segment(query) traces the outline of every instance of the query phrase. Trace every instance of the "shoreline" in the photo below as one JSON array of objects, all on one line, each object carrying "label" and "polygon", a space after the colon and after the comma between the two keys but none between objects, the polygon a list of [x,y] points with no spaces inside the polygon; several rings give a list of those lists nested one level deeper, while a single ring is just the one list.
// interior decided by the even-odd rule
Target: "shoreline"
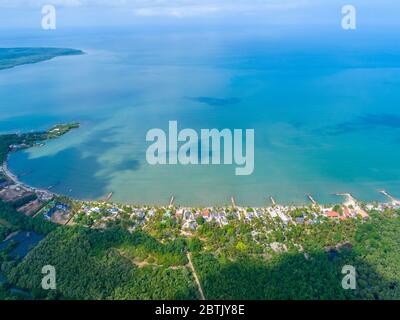
[{"label": "shoreline", "polygon": [[56,196],[60,196],[58,194],[51,192],[48,190],[43,189],[35,187],[32,186],[25,183],[21,182],[15,174],[11,172],[8,166],[9,155],[8,154],[6,159],[3,163],[1,167],[1,171],[7,179],[8,179],[15,184],[20,186],[24,188],[25,189],[30,190],[33,192],[41,192],[41,193],[45,192],[50,193]]},{"label": "shoreline", "polygon": [[[204,208],[215,207],[213,208],[232,207],[243,208],[247,207],[252,208],[263,208],[279,206],[286,207],[302,208],[311,206],[324,207],[340,204],[348,206],[354,205],[358,203],[367,204],[386,204],[390,203],[394,205],[400,205],[400,200],[392,196],[384,190],[377,190],[377,194],[382,194],[387,198],[386,202],[377,200],[361,201],[353,197],[351,193],[347,192],[342,192],[330,193],[333,195],[345,198],[341,201],[325,202],[319,202],[315,200],[312,194],[304,193],[304,202],[299,203],[289,202],[276,202],[274,196],[265,197],[266,200],[270,199],[271,203],[269,204],[266,202],[263,205],[237,204],[235,196],[231,196],[225,203],[214,203],[189,205],[185,204],[175,204],[176,195],[173,194],[167,197],[164,204],[158,204],[149,202],[145,203],[133,203],[130,201],[112,201],[112,197],[114,191],[109,192],[100,199],[88,199],[73,197],[63,194],[52,192],[50,188],[46,189],[32,186],[19,180],[18,176],[11,171],[8,164],[10,159],[11,149],[9,149],[0,168],[6,179],[28,191],[40,194],[45,194],[57,197],[65,197],[77,202],[88,202],[86,203],[97,202],[112,203],[118,205],[138,206],[159,207]],[[50,140],[64,135],[74,128],[79,128],[80,123],[72,124],[59,124],[52,127],[47,133],[48,136],[42,141]],[[24,149],[17,149],[13,152],[18,152]],[[34,146],[29,145],[25,150]],[[59,128],[63,129],[62,133]],[[38,134],[34,132],[30,134]],[[310,200],[307,203],[306,199]]]},{"label": "shoreline", "polygon": [[[8,180],[17,185],[27,190],[34,192],[51,194],[58,197],[65,197],[77,202],[102,202],[120,205],[158,207],[173,207],[196,208],[221,207],[229,207],[246,208],[244,207],[259,208],[281,206],[301,208],[312,206],[326,207],[338,204],[342,204],[347,206],[356,204],[357,203],[371,204],[373,203],[384,204],[393,202],[394,203],[400,204],[400,200],[394,197],[385,202],[377,200],[369,201],[357,200],[350,192],[344,192],[332,193],[336,196],[345,198],[343,201],[329,203],[317,202],[311,194],[305,193],[305,198],[309,199],[310,203],[283,203],[285,202],[277,203],[274,197],[269,197],[272,204],[258,205],[237,205],[235,196],[230,197],[230,201],[228,201],[224,204],[191,205],[185,204],[175,204],[176,195],[170,195],[169,202],[167,198],[165,204],[145,203],[136,203],[120,201],[112,201],[111,199],[107,199],[110,194],[114,194],[115,192],[110,192],[104,197],[100,199],[81,199],[63,194],[56,193],[48,189],[38,188],[23,182],[19,180],[17,175],[10,170],[8,165],[9,159],[9,153],[1,167],[1,171]],[[377,192],[382,194],[382,190],[377,190]],[[173,198],[173,204],[170,203]]]}]

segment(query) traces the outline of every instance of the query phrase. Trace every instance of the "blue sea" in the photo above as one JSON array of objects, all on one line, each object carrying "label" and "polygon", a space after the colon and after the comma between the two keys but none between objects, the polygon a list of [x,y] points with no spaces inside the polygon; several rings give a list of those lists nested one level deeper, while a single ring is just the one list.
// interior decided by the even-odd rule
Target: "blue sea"
[{"label": "blue sea", "polygon": [[[303,29],[292,27],[263,30],[258,28],[156,28],[132,28],[41,31],[1,31],[0,47],[33,46],[74,48],[84,50],[86,55],[63,57],[36,64],[22,66],[0,72],[0,133],[47,129],[56,123],[79,121],[82,127],[41,147],[13,154],[9,162],[10,169],[29,185],[46,188],[53,185],[55,192],[82,199],[101,199],[111,192],[115,201],[129,203],[167,204],[172,194],[178,204],[195,205],[228,204],[232,195],[241,205],[266,205],[271,194],[279,203],[307,203],[306,194],[311,193],[319,203],[339,201],[334,192],[350,192],[360,200],[383,200],[377,191],[383,188],[400,198],[400,33],[395,31],[361,30],[346,32],[338,28]],[[251,176],[235,176],[234,165],[188,166],[177,165],[151,166],[147,164],[145,155],[148,144],[145,139],[148,130],[154,128],[167,129],[170,120],[177,120],[179,128],[255,129],[255,170]]]}]

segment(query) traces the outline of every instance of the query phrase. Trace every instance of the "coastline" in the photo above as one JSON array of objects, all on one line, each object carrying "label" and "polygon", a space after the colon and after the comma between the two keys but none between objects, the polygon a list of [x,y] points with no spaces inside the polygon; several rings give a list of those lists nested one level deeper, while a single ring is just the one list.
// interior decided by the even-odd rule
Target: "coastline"
[{"label": "coastline", "polygon": [[[400,200],[390,195],[388,196],[388,202],[384,202],[376,200],[372,201],[357,201],[351,193],[345,192],[333,193],[339,197],[344,197],[343,201],[331,203],[323,203],[315,201],[312,195],[305,193],[305,197],[309,199],[310,203],[295,204],[291,203],[277,203],[274,197],[270,197],[271,201],[270,205],[261,206],[243,205],[237,205],[236,202],[235,197],[230,197],[231,205],[225,204],[194,205],[176,204],[174,195],[171,196],[169,201],[167,201],[165,207],[203,208],[212,207],[227,207],[229,206],[239,208],[249,207],[256,208],[267,207],[284,206],[298,208],[303,208],[309,206],[318,206],[322,207],[333,206],[337,204],[342,204],[346,206],[352,206],[360,202],[365,204],[378,203],[383,204],[392,202],[394,204],[400,204]],[[113,203],[117,205],[139,206],[162,207],[165,205],[159,205],[148,203],[138,203],[118,202],[111,201],[114,192],[110,192],[102,199],[80,199],[57,193],[46,189],[35,187],[19,180],[17,176],[8,168],[9,154],[8,155],[0,168],[5,177],[13,183],[29,191],[37,193],[46,193],[55,196],[60,196],[69,198],[73,201],[82,202],[98,202]],[[386,191],[382,190],[377,192],[385,195]]]},{"label": "coastline", "polygon": [[[31,191],[34,192],[45,193],[43,192],[49,193],[49,191],[47,190],[31,186],[25,183],[21,182],[15,174],[11,172],[9,168],[8,167],[9,154],[8,154],[5,161],[3,163],[1,167],[1,171],[4,175],[4,176],[15,184],[23,188]],[[56,195],[54,196],[59,196],[58,194],[51,192],[51,194]]]}]

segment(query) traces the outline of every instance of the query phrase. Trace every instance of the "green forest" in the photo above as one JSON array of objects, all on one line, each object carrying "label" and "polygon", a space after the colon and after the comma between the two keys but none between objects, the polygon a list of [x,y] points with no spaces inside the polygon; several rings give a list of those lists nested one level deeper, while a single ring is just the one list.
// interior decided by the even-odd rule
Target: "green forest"
[{"label": "green forest", "polygon": [[[35,299],[199,299],[198,292],[192,275],[187,265],[186,252],[193,251],[193,262],[207,299],[400,299],[400,271],[398,267],[400,260],[400,219],[396,214],[390,213],[374,215],[370,222],[339,228],[330,233],[318,233],[320,238],[303,240],[308,253],[290,251],[266,257],[257,253],[257,250],[246,252],[238,251],[234,257],[223,251],[217,252],[205,249],[203,239],[177,237],[174,241],[160,241],[142,231],[129,232],[117,225],[102,231],[81,227],[61,227],[46,231],[45,220],[42,227],[25,224],[24,219],[9,220],[13,224],[51,233],[21,261],[10,261],[2,254],[2,271],[13,285],[30,291]],[[41,289],[42,267],[49,264],[57,269],[57,290],[45,291]],[[357,274],[357,290],[344,290],[340,284],[344,275],[340,272],[345,264],[355,266]],[[324,241],[329,244],[337,231],[347,233],[352,245],[329,251],[323,249]],[[2,218],[10,219],[7,215],[2,214]]]},{"label": "green forest", "polygon": [[[29,289],[33,294],[35,298],[92,299],[197,299],[197,290],[190,272],[186,266],[185,242],[179,240],[172,243],[162,244],[143,233],[139,232],[131,234],[124,230],[117,228],[109,229],[103,232],[77,227],[59,227],[35,248],[20,264],[5,268],[7,263],[3,262],[3,271],[17,287]],[[42,267],[49,264],[57,269],[57,291],[45,291],[41,289]],[[124,252],[127,247],[137,250],[145,258],[152,257],[152,263],[142,265]]]},{"label": "green forest", "polygon": [[[383,216],[375,216],[373,221],[358,226],[354,236],[354,241],[351,248],[346,247],[332,252],[327,252],[321,249],[321,239],[311,237],[307,242],[315,242],[312,251],[307,251],[307,257],[301,253],[287,253],[273,256],[266,264],[264,259],[242,255],[233,261],[222,255],[217,256],[211,253],[198,252],[194,256],[194,264],[199,273],[207,299],[400,299],[400,251],[398,247],[400,243],[400,217],[390,218]],[[341,272],[343,265],[351,265],[356,268],[357,276],[357,290],[343,290],[341,280],[344,276]]]}]

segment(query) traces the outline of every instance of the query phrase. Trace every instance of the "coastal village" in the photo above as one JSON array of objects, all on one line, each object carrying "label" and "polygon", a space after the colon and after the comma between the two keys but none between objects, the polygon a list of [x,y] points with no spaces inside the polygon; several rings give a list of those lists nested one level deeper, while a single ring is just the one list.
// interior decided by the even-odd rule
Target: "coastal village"
[{"label": "coastal village", "polygon": [[[251,224],[258,219],[274,226],[285,228],[295,225],[309,225],[321,223],[331,220],[339,222],[350,219],[367,220],[369,216],[368,212],[373,210],[382,212],[387,209],[400,209],[400,201],[395,198],[384,190],[378,191],[389,200],[384,203],[363,203],[354,198],[350,193],[339,193],[335,195],[343,198],[343,202],[335,205],[321,205],[309,194],[305,196],[310,205],[281,205],[273,197],[269,197],[270,205],[263,207],[245,207],[236,204],[235,198],[231,197],[229,206],[200,208],[175,205],[173,195],[165,206],[127,205],[112,202],[112,193],[108,194],[103,200],[95,201],[80,201],[57,195],[51,192],[51,187],[44,189],[33,188],[22,183],[7,169],[7,158],[5,158],[0,169],[0,199],[7,203],[12,203],[16,210],[30,217],[42,217],[57,224],[66,225],[80,225],[92,228],[103,229],[114,222],[121,220],[130,221],[128,228],[132,231],[139,227],[145,228],[147,223],[157,219],[162,223],[169,219],[174,219],[179,225],[182,232],[186,234],[196,231],[200,224],[207,223],[212,223],[221,227],[227,226],[233,221],[239,221],[247,224]],[[55,126],[46,132],[25,135],[24,139],[15,139],[21,142],[8,145],[8,150],[2,151],[6,154],[31,147],[43,145],[45,140],[56,138],[65,134],[71,130],[79,127],[78,123]]]},{"label": "coastal village", "polygon": [[250,223],[256,219],[278,222],[283,226],[302,224],[311,224],[322,223],[328,220],[334,220],[340,222],[349,219],[367,220],[369,216],[368,211],[373,210],[382,212],[387,209],[400,209],[400,202],[384,190],[380,191],[389,201],[385,203],[362,203],[358,201],[349,193],[336,194],[344,198],[343,203],[334,205],[322,205],[317,203],[311,195],[306,195],[311,205],[279,205],[274,198],[270,197],[271,205],[264,207],[244,207],[236,205],[235,198],[231,198],[231,206],[199,208],[174,205],[172,196],[170,203],[164,206],[142,206],[119,204],[110,202],[111,195],[106,200],[96,201],[81,201],[69,199],[55,195],[51,191],[32,188],[19,182],[16,177],[9,172],[5,162],[0,171],[0,199],[6,202],[11,202],[17,204],[17,210],[26,215],[32,217],[42,216],[46,219],[58,224],[69,225],[80,224],[100,229],[106,228],[109,223],[117,220],[122,216],[129,217],[133,223],[131,229],[133,230],[138,226],[143,226],[154,217],[161,213],[164,218],[174,218],[180,222],[182,231],[187,232],[195,231],[199,225],[199,221],[207,223],[214,223],[222,227],[227,225],[233,220],[239,220],[245,223]]}]

